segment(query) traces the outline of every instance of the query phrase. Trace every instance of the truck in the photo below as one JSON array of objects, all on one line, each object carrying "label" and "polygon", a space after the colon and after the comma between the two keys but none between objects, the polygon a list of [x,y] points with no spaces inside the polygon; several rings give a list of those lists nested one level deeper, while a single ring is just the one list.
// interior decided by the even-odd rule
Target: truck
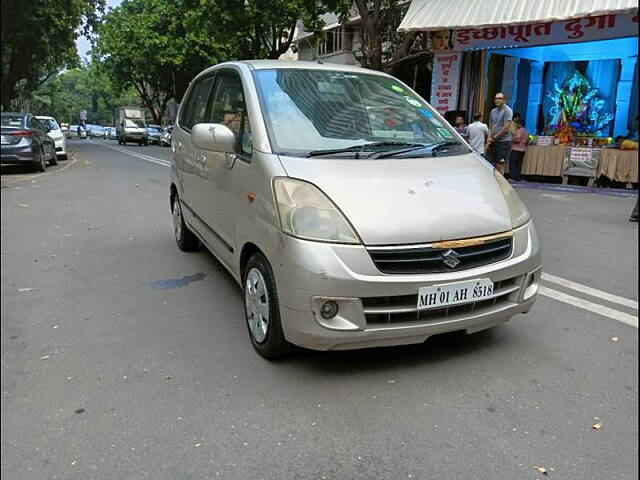
[{"label": "truck", "polygon": [[116,134],[119,145],[126,145],[126,142],[138,143],[140,145],[148,145],[147,125],[146,124],[144,110],[136,107],[121,107],[116,109],[114,122],[116,126]]}]

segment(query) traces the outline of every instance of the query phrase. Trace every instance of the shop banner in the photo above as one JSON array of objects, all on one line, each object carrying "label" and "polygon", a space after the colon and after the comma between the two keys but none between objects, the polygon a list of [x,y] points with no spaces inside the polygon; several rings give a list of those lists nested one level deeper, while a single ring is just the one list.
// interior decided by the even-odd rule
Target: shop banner
[{"label": "shop banner", "polygon": [[433,67],[432,82],[431,105],[442,115],[449,111],[457,109],[458,95],[458,90],[460,79],[460,65],[462,61],[462,52],[449,52],[447,53],[438,53],[434,54]]},{"label": "shop banner", "polygon": [[455,31],[453,43],[453,49],[457,51],[473,49],[504,48],[513,48],[544,45],[561,44],[638,36],[638,12],[627,14],[615,14],[596,16],[556,22],[514,25],[507,25],[475,29],[460,29]]}]

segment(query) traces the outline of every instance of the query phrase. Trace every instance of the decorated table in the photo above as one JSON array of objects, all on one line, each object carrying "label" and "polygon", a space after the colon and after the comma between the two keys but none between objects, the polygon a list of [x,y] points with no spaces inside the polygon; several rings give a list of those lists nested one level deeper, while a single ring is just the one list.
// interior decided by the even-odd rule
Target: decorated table
[{"label": "decorated table", "polygon": [[605,176],[611,180],[628,183],[638,183],[638,150],[632,150],[604,149],[601,156],[597,171],[596,177]]},{"label": "decorated table", "polygon": [[522,173],[524,175],[555,176],[563,176],[563,166],[565,150],[565,146],[528,146],[523,160]]},{"label": "decorated table", "polygon": [[594,179],[603,176],[615,181],[634,183],[638,183],[638,150],[622,150],[610,148],[595,148],[573,147],[559,145],[545,146],[529,145],[525,154],[521,174],[526,175],[551,176],[560,177],[565,176],[586,176]]}]

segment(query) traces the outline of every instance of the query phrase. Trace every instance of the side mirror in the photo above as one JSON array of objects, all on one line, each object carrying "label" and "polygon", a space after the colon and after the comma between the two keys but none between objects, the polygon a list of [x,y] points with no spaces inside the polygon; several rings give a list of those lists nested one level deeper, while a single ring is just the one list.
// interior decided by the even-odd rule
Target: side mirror
[{"label": "side mirror", "polygon": [[234,153],[236,141],[234,133],[225,125],[217,123],[202,123],[192,126],[191,139],[194,145],[198,148],[204,150],[226,153]]}]

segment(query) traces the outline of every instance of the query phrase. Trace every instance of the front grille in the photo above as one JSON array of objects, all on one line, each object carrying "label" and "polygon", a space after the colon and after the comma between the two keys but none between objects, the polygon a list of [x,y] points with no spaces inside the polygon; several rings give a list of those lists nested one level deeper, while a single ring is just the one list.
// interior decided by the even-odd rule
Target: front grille
[{"label": "front grille", "polygon": [[417,294],[386,297],[365,297],[361,299],[368,328],[393,327],[401,326],[422,325],[445,319],[449,319],[457,317],[462,318],[472,313],[477,314],[488,313],[512,303],[509,297],[520,289],[523,277],[516,277],[494,282],[494,293],[492,297],[479,301],[439,308],[419,310],[417,308]]},{"label": "front grille", "polygon": [[[507,258],[511,255],[512,247],[512,237],[487,241],[482,244],[451,249],[445,248],[434,248],[430,246],[420,247],[374,248],[367,249],[378,270],[383,273],[392,274],[410,274],[439,273],[463,270],[487,265]],[[453,267],[447,265],[443,256],[452,250],[460,263]]]}]

